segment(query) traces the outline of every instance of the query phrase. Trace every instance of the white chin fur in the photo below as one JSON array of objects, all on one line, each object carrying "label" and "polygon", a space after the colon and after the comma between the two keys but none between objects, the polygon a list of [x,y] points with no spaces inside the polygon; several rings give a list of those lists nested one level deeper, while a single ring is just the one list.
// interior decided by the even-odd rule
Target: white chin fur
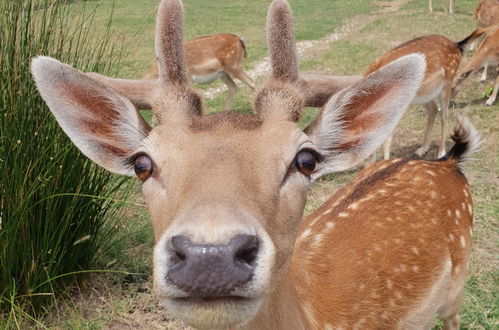
[{"label": "white chin fur", "polygon": [[170,313],[174,316],[190,326],[200,329],[224,329],[242,326],[250,321],[256,314],[261,306],[263,299],[257,298],[255,299],[249,299],[233,301],[220,301],[198,302],[195,303],[191,302],[180,301],[172,299],[166,299],[165,304]]}]

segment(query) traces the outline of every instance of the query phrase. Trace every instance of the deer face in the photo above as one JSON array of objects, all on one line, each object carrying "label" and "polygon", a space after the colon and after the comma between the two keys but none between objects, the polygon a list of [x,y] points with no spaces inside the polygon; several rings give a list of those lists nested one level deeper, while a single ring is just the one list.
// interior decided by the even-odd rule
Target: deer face
[{"label": "deer face", "polygon": [[305,168],[305,158],[311,165],[315,161],[316,145],[292,122],[265,122],[257,117],[226,112],[217,115],[196,118],[188,127],[177,127],[166,124],[154,128],[138,152],[139,158],[148,157],[154,171],[141,185],[148,204],[157,241],[154,253],[154,279],[156,291],[166,302],[170,311],[200,328],[207,318],[222,320],[223,327],[238,324],[251,318],[280,277],[271,275],[281,273],[290,258],[297,226],[303,210],[311,177]]},{"label": "deer face", "polygon": [[182,51],[182,6],[178,0],[164,0],[159,7],[156,46],[160,79],[153,106],[159,125],[153,129],[147,125],[126,96],[53,59],[41,57],[33,60],[32,71],[39,91],[63,129],[87,156],[106,169],[124,175],[137,176],[142,182],[142,189],[151,215],[156,241],[154,252],[154,281],[157,294],[166,304],[174,316],[193,326],[201,328],[224,328],[244,325],[256,315],[264,302],[270,298],[286,273],[310,183],[321,175],[351,167],[373,152],[391,132],[418,89],[425,70],[424,59],[416,54],[400,59],[336,94],[324,107],[314,123],[303,132],[297,126],[303,104],[303,94],[299,88],[296,56],[290,9],[285,1],[277,0],[269,7],[268,38],[272,67],[272,76],[255,98],[253,115],[225,112],[203,117],[200,97],[189,88]]}]

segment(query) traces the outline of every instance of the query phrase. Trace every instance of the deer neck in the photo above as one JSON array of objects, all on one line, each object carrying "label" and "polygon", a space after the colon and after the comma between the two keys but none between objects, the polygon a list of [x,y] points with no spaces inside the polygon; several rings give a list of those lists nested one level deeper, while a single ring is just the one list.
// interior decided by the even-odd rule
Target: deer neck
[{"label": "deer neck", "polygon": [[300,330],[311,329],[304,315],[301,307],[296,285],[298,285],[297,281],[295,280],[296,276],[291,267],[285,275],[277,289],[273,291],[266,303],[262,306],[260,311],[252,321],[243,327],[244,329]]}]

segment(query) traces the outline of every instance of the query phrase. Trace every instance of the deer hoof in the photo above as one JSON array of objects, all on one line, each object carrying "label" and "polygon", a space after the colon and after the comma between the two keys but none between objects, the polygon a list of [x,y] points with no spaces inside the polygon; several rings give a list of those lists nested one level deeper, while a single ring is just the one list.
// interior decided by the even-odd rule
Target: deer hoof
[{"label": "deer hoof", "polygon": [[428,148],[426,147],[421,147],[419,148],[415,151],[415,154],[420,157],[422,157],[428,150]]}]

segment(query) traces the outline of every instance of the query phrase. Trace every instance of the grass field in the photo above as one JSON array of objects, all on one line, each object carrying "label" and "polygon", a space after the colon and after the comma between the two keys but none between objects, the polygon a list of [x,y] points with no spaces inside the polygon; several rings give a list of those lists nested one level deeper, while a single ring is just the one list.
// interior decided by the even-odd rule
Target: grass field
[{"label": "grass field", "polygon": [[[375,58],[399,43],[422,35],[438,33],[457,41],[467,36],[475,28],[472,13],[476,0],[457,0],[457,12],[452,15],[437,9],[432,15],[427,10],[427,1],[417,0],[379,2],[363,0],[296,0],[290,2],[294,11],[297,40],[317,40],[335,32],[344,32],[340,39],[317,49],[309,49],[300,65],[302,70],[340,74],[360,74]],[[151,293],[151,256],[153,241],[151,227],[138,188],[122,224],[119,242],[102,263],[104,268],[128,271],[127,275],[108,274],[104,275],[97,274],[81,287],[77,288],[42,321],[49,329],[116,329],[182,327],[178,322],[170,319]],[[499,209],[498,177],[499,163],[499,101],[491,107],[485,107],[483,94],[491,80],[484,85],[476,83],[477,77],[471,76],[450,108],[450,127],[458,114],[466,114],[483,135],[484,141],[481,149],[470,164],[466,173],[472,187],[475,207],[474,247],[462,314],[462,329],[499,329],[499,231],[498,227]],[[268,1],[217,1],[185,0],[186,37],[219,32],[230,32],[239,34],[245,38],[249,54],[244,66],[249,70],[266,56],[264,25]],[[140,77],[147,71],[153,57],[153,27],[157,1],[120,0],[114,8],[115,25],[129,45],[126,66],[119,76],[131,78]],[[423,106],[411,106],[397,129],[392,151],[395,156],[410,156],[419,145],[426,120]],[[330,196],[334,190],[350,180],[357,171],[352,170],[322,179],[312,189],[306,211],[310,212]],[[244,110],[249,108],[252,95],[246,87],[240,87],[233,108]],[[220,93],[215,99],[206,101],[210,111],[216,111],[223,103],[226,93]],[[99,12],[103,18],[112,7],[109,1],[98,7],[95,29],[99,29]],[[433,159],[436,155],[436,144],[426,156]],[[315,111],[309,109],[305,121],[310,121]],[[85,6],[95,6],[95,2],[86,2]],[[260,83],[264,77],[253,77]],[[387,6],[393,6],[392,10],[383,10]],[[434,327],[440,328],[438,321]]]}]

